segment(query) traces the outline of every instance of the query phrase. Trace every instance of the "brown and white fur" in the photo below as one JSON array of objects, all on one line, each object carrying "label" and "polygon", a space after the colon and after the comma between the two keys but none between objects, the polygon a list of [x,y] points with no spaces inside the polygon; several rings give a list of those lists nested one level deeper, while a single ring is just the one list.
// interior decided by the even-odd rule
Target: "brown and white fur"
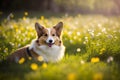
[{"label": "brown and white fur", "polygon": [[51,28],[46,28],[42,26],[38,23],[35,23],[35,27],[37,34],[37,39],[33,40],[31,44],[29,45],[31,46],[22,47],[24,48],[19,49],[9,56],[8,56],[7,60],[17,62],[22,58],[28,59],[29,55],[28,56],[27,48],[28,48],[32,56],[32,59],[33,57],[36,61],[38,57],[41,56],[43,57],[43,61],[48,62],[57,62],[63,58],[65,50],[65,48],[62,42],[61,37],[61,33],[63,28],[63,24],[64,23],[60,22],[59,23]]}]

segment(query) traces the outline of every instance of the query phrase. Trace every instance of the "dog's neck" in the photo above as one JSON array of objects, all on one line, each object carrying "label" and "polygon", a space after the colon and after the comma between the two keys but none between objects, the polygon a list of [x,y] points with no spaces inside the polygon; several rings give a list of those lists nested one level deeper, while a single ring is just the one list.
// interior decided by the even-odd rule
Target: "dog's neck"
[{"label": "dog's neck", "polygon": [[31,53],[33,57],[39,57],[41,55],[39,55],[32,49],[31,48],[30,53]]},{"label": "dog's neck", "polygon": [[32,41],[29,47],[29,49],[33,55],[34,54],[36,56],[41,56],[38,51],[38,48],[36,47],[40,46],[36,43],[36,39]]},{"label": "dog's neck", "polygon": [[37,60],[37,57],[41,56],[37,54],[33,49],[34,48],[30,49],[29,48],[28,46],[27,53],[29,57],[30,58],[34,58],[32,59]]}]

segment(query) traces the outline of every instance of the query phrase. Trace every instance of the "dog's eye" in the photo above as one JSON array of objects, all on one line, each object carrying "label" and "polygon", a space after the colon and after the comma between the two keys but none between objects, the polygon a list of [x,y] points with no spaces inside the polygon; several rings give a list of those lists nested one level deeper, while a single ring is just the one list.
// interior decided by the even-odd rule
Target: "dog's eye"
[{"label": "dog's eye", "polygon": [[46,34],[44,34],[44,36],[49,36]]},{"label": "dog's eye", "polygon": [[55,34],[52,34],[52,36],[55,36]]}]

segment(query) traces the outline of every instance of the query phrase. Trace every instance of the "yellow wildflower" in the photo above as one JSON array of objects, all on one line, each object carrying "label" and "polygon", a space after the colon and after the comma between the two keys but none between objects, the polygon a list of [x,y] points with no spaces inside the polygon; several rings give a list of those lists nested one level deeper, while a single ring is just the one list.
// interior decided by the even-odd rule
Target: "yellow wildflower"
[{"label": "yellow wildflower", "polygon": [[17,33],[19,30],[18,28],[15,29]]},{"label": "yellow wildflower", "polygon": [[28,14],[28,12],[24,12],[24,15],[27,16]]},{"label": "yellow wildflower", "polygon": [[38,69],[38,65],[36,63],[32,63],[30,66],[32,70],[37,70]]},{"label": "yellow wildflower", "polygon": [[101,60],[97,57],[93,57],[91,60],[92,63],[95,63],[100,61]]},{"label": "yellow wildflower", "polygon": [[33,28],[32,27],[28,29],[30,30],[28,31],[33,32]]},{"label": "yellow wildflower", "polygon": [[13,24],[13,26],[15,29],[19,27],[15,24]]},{"label": "yellow wildflower", "polygon": [[22,27],[20,27],[20,30],[23,31],[25,29]]},{"label": "yellow wildflower", "polygon": [[21,58],[18,62],[19,64],[23,64],[25,62],[25,58]]},{"label": "yellow wildflower", "polygon": [[77,80],[75,79],[76,77],[75,73],[70,73],[69,75],[68,73],[67,80]]}]

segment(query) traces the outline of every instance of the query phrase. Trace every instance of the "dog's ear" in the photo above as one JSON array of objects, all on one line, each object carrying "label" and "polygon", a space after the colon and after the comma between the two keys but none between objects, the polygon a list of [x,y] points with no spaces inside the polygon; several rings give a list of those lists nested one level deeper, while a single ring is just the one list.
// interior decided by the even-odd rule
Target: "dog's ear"
[{"label": "dog's ear", "polygon": [[42,36],[44,27],[40,25],[40,24],[36,22],[35,24],[35,28],[37,33],[38,38]]},{"label": "dog's ear", "polygon": [[63,22],[59,22],[58,24],[53,27],[56,31],[57,36],[60,37],[63,27]]}]

